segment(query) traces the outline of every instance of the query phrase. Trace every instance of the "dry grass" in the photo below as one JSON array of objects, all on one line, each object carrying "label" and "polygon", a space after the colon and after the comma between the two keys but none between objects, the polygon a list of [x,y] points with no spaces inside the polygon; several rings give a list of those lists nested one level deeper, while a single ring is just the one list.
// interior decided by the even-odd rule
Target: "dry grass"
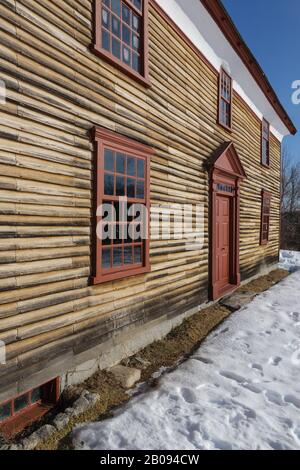
[{"label": "dry grass", "polygon": [[[231,311],[220,304],[215,304],[203,310],[187,319],[181,324],[170,332],[165,338],[150,345],[133,356],[123,361],[124,365],[141,369],[142,373],[142,382],[147,381],[151,386],[157,383],[150,378],[162,367],[172,368],[177,366],[179,362],[186,360],[200,345],[210,332],[231,315]],[[95,421],[106,418],[112,410],[130,399],[127,393],[108,371],[99,371],[82,384],[69,390],[65,398],[67,404],[77,399],[81,392],[86,389],[100,394],[100,400],[92,409],[73,420],[63,431],[59,432],[48,441],[44,443],[37,450],[71,449],[70,433],[74,426],[80,423]],[[265,291],[289,275],[288,271],[278,269],[241,287],[237,292],[251,292],[259,294]]]}]

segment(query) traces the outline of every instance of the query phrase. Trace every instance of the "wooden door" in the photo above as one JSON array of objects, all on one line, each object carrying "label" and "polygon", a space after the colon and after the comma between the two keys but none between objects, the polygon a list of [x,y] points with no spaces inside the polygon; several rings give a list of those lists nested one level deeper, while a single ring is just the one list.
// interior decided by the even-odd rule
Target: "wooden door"
[{"label": "wooden door", "polygon": [[219,289],[222,289],[230,284],[230,248],[231,244],[230,235],[231,231],[230,226],[230,212],[231,202],[230,197],[220,196],[218,195],[216,199],[216,269],[216,279]]}]

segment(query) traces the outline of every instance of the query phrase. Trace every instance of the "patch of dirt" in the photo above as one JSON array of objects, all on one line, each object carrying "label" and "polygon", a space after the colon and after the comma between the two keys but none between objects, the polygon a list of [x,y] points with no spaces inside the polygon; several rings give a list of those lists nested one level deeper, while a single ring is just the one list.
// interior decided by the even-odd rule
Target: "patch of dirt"
[{"label": "patch of dirt", "polygon": [[[132,367],[142,369],[142,381],[150,379],[154,373],[163,367],[169,368],[178,364],[178,361],[183,361],[193,353],[198,348],[200,344],[212,330],[218,326],[225,318],[229,316],[231,312],[224,307],[217,304],[203,310],[187,319],[180,325],[171,331],[165,338],[150,345],[134,356],[124,361],[123,364]],[[141,362],[143,365],[141,368]]]},{"label": "patch of dirt", "polygon": [[250,282],[239,288],[236,292],[245,293],[254,293],[259,294],[265,291],[285,278],[289,276],[289,272],[283,269],[277,269],[272,271],[268,274],[258,278]]},{"label": "patch of dirt", "polygon": [[[122,361],[123,365],[140,369],[142,374],[141,382],[145,382],[150,386],[156,386],[160,379],[153,379],[153,374],[163,367],[170,371],[193,354],[210,332],[231,315],[231,311],[218,303],[202,310],[184,321],[170,332],[165,338],[150,345],[131,357]],[[63,450],[72,449],[70,434],[73,428],[80,423],[98,421],[111,416],[112,411],[127,401],[131,398],[125,390],[108,371],[99,371],[86,381],[78,386],[68,388],[64,393],[58,411],[47,417],[43,423],[35,424],[33,428],[24,431],[21,437],[29,434],[29,430],[33,432],[40,424],[50,424],[54,414],[62,411],[77,399],[84,389],[100,394],[100,399],[92,409],[71,421],[67,427],[54,435],[51,439],[39,446],[38,450]],[[237,292],[246,293],[250,292],[260,294],[287,277],[289,273],[285,270],[277,269],[239,288]]]},{"label": "patch of dirt", "polygon": [[107,418],[110,411],[129,400],[130,398],[125,389],[117,382],[112,374],[107,371],[99,371],[85,382],[75,387],[69,387],[66,393],[69,400],[75,401],[81,395],[82,391],[87,389],[100,395],[100,399],[96,405],[78,417],[71,420],[67,427],[60,432],[58,432],[47,441],[39,446],[36,450],[72,450],[72,444],[70,438],[70,432],[76,425],[87,422],[92,422]]}]

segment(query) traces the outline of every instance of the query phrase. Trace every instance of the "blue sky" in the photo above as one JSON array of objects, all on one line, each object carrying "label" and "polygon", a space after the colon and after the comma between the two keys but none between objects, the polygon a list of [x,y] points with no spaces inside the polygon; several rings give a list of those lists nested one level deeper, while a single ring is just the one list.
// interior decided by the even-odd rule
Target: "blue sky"
[{"label": "blue sky", "polygon": [[300,80],[300,0],[222,0],[224,5],[231,16],[239,31],[252,51],[268,77],[279,98],[298,130],[297,136],[285,138],[285,144],[295,160],[300,162],[300,105],[294,105],[291,100],[292,92],[291,84],[296,80]]}]

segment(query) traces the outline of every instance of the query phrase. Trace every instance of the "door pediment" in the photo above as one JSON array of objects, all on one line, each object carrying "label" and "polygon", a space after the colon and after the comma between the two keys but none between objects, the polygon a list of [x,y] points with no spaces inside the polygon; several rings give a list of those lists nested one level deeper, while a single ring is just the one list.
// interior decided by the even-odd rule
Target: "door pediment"
[{"label": "door pediment", "polygon": [[212,170],[217,169],[224,173],[232,175],[240,179],[245,179],[247,176],[237,152],[233,142],[225,142],[216,150],[209,161],[209,165]]}]

